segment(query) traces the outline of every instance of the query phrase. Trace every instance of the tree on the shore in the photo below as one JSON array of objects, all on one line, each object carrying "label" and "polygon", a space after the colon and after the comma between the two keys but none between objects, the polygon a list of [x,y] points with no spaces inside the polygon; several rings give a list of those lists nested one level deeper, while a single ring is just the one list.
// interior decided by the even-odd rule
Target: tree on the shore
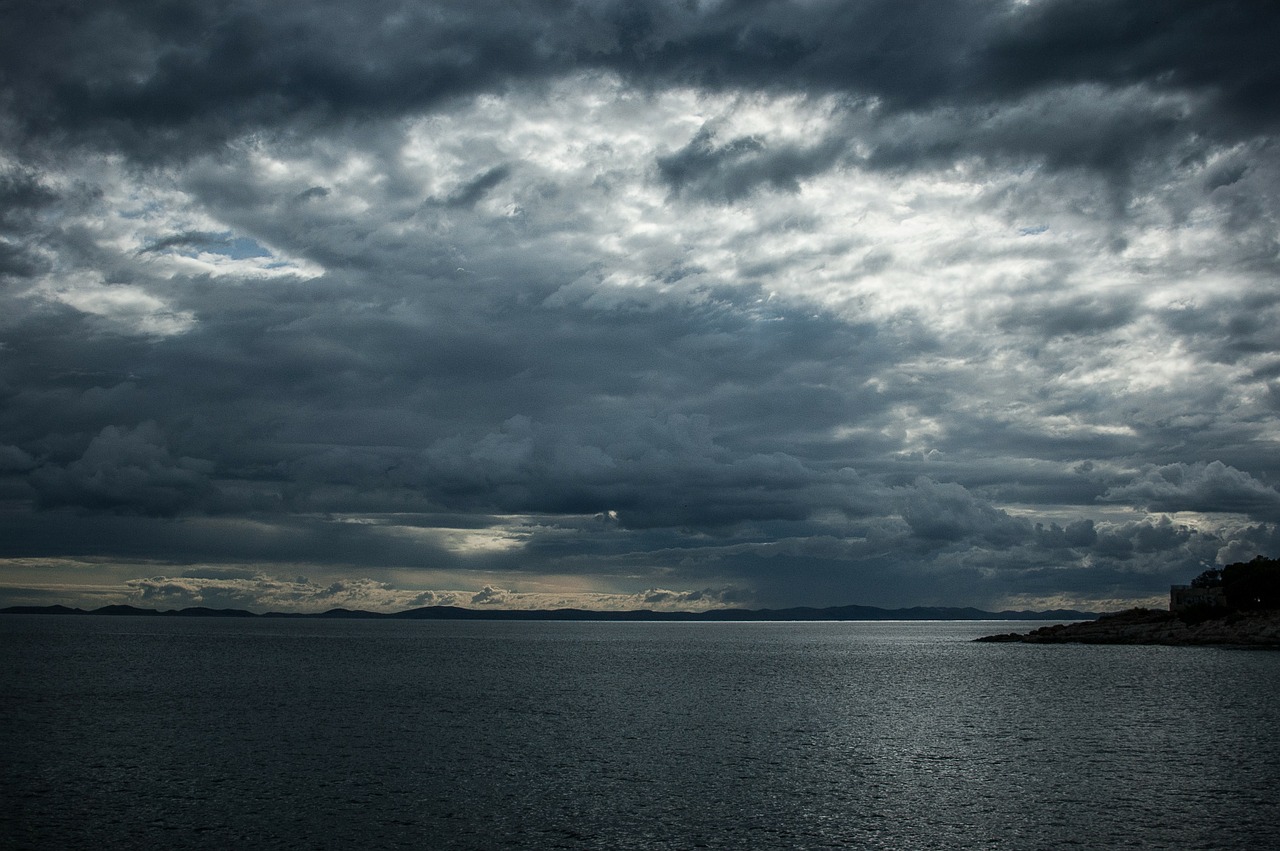
[{"label": "tree on the shore", "polygon": [[1227,565],[1222,571],[1222,582],[1228,608],[1238,610],[1280,609],[1280,559],[1271,559],[1259,556],[1250,561]]},{"label": "tree on the shore", "polygon": [[1212,568],[1204,571],[1193,579],[1190,584],[1192,588],[1208,588],[1221,587],[1223,584],[1223,568]]}]

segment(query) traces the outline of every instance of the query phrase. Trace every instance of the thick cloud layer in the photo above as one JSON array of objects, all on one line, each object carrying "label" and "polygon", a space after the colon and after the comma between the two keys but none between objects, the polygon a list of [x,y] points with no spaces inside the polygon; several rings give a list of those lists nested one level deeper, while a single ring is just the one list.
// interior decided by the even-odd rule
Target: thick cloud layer
[{"label": "thick cloud layer", "polygon": [[428,604],[688,607],[858,603],[1106,607],[1155,598],[1209,564],[1277,552],[1280,379],[1280,163],[1277,159],[1280,12],[1261,2],[897,2],[877,3],[374,3],[28,4],[6,11],[0,40],[0,589],[6,602],[222,602],[259,609]]}]

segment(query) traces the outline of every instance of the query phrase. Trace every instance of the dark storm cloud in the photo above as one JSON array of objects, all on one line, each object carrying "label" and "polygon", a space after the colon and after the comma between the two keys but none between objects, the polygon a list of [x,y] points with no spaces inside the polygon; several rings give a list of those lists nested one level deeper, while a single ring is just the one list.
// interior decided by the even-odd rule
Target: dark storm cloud
[{"label": "dark storm cloud", "polygon": [[36,490],[39,504],[48,507],[67,505],[163,515],[171,515],[190,507],[211,494],[213,487],[208,478],[213,466],[210,462],[189,458],[174,458],[165,445],[162,433],[154,422],[147,421],[132,430],[108,426],[92,439],[82,456],[66,466],[43,466],[32,473],[31,480]]},{"label": "dark storm cloud", "polygon": [[1234,511],[1262,520],[1273,522],[1280,518],[1280,493],[1247,473],[1226,465],[1219,461],[1189,465],[1182,463],[1147,469],[1129,484],[1111,489],[1104,495],[1104,499],[1144,504],[1152,511]]},{"label": "dark storm cloud", "polygon": [[[505,578],[551,574],[629,584],[638,604],[987,601],[1020,594],[1142,597],[1205,562],[1275,546],[1280,510],[1272,423],[1279,404],[1275,133],[1280,10],[1263,3],[1030,2],[628,3],[223,3],[19,3],[0,26],[0,495],[6,513],[0,558],[128,558],[163,565],[131,585],[138,599],[176,604],[397,605],[410,598],[379,578],[311,583],[257,571],[260,563],[455,572],[475,577],[463,595],[412,598],[497,606],[524,599]],[[1247,515],[1195,528],[1153,514]]]},{"label": "dark storm cloud", "polygon": [[1064,549],[1074,547],[1090,547],[1097,541],[1098,534],[1093,520],[1082,520],[1070,523],[1064,528],[1055,523],[1050,523],[1047,528],[1042,524],[1036,524],[1035,535],[1037,544],[1047,549]]},{"label": "dark storm cloud", "polygon": [[973,538],[977,538],[998,547],[1018,543],[1031,536],[1031,524],[976,498],[963,487],[955,483],[939,483],[921,477],[907,492],[903,500],[902,516],[915,535],[925,540],[950,542]]},{"label": "dark storm cloud", "polygon": [[34,229],[34,218],[43,209],[49,208],[59,200],[57,193],[42,183],[38,173],[31,169],[13,168],[0,171],[0,280],[10,276],[26,278],[47,267],[47,261],[41,257],[30,242],[30,236]]},{"label": "dark storm cloud", "polygon": [[347,565],[368,569],[389,567],[456,568],[467,563],[428,538],[416,539],[378,525],[332,521],[328,517],[279,511],[246,512],[233,516],[147,514],[140,511],[107,513],[66,507],[32,513],[10,513],[5,516],[4,544],[7,557],[41,558],[58,557],[102,560],[103,553],[120,560],[171,565],[188,565],[201,562],[231,565],[275,565],[308,564],[318,566]]},{"label": "dark storm cloud", "polygon": [[1239,296],[1209,298],[1195,310],[1177,309],[1163,311],[1160,317],[1170,330],[1178,334],[1190,344],[1203,349],[1215,360],[1227,363],[1236,363],[1252,355],[1269,354],[1280,351],[1280,293],[1268,289]]},{"label": "dark storm cloud", "polygon": [[375,3],[356,8],[338,4],[285,3],[268,6],[244,2],[174,3],[159,7],[129,4],[68,4],[54,8],[29,6],[8,17],[2,67],[22,130],[39,134],[67,133],[73,140],[114,144],[150,156],[166,156],[220,142],[251,127],[278,128],[297,121],[313,127],[348,118],[369,118],[437,104],[452,97],[500,84],[506,78],[544,68],[547,27],[564,22],[533,9],[520,16],[504,5]]},{"label": "dark storm cloud", "polygon": [[[830,428],[855,411],[870,415],[876,400],[810,389],[793,379],[835,358],[871,367],[891,356],[866,329],[783,312],[763,324],[720,305],[620,317],[573,309],[436,314],[433,301],[402,302],[399,316],[362,316],[339,290],[285,285],[262,294],[238,293],[235,305],[194,302],[206,320],[186,334],[130,350],[85,329],[29,322],[9,339],[14,351],[47,368],[9,372],[16,391],[9,427],[48,459],[34,481],[43,503],[173,512],[191,506],[210,487],[195,458],[218,458],[219,473],[253,485],[297,510],[367,510],[452,504],[487,510],[592,512],[613,507],[633,524],[719,525],[758,517],[801,516],[810,509],[796,494],[832,488],[829,475],[772,449],[778,429],[795,428],[786,410],[806,409],[803,430]],[[712,428],[712,419],[769,425],[769,435],[749,433],[725,444]],[[65,372],[58,374],[52,348],[68,336],[82,337],[79,357],[58,346]],[[597,387],[617,402],[590,406],[581,397],[582,387]],[[165,423],[168,448],[153,422],[136,430],[114,424],[140,419]],[[555,317],[557,332],[549,335],[541,322]],[[323,296],[334,311],[314,312]],[[105,346],[119,362],[98,353]],[[447,302],[447,290],[430,296]]]},{"label": "dark storm cloud", "polygon": [[35,467],[36,463],[30,454],[15,446],[0,446],[0,473],[25,472]]},{"label": "dark storm cloud", "polygon": [[1179,146],[1188,144],[1202,151],[1206,145],[1194,141],[1195,125],[1187,122],[1187,107],[1180,101],[1157,97],[1146,91],[1111,92],[1094,84],[1069,88],[1027,91],[1017,102],[958,107],[954,105],[923,111],[884,115],[866,162],[874,168],[909,170],[975,156],[999,163],[1041,163],[1053,170],[1082,169],[1098,172],[1117,182],[1127,181],[1130,170],[1140,165],[1144,159],[1171,151],[1186,155]]},{"label": "dark storm cloud", "polygon": [[1216,2],[1184,0],[1156,5],[1138,2],[1114,3],[1102,1],[1033,3],[986,47],[985,79],[1014,90],[1058,82],[1100,82],[1112,85],[1145,83],[1162,90],[1184,90],[1202,93],[1213,101],[1221,115],[1239,124],[1237,131],[1247,133],[1258,127],[1273,126],[1280,114],[1277,84],[1280,80],[1280,64],[1272,48],[1280,33],[1280,10],[1271,4],[1236,0]]},{"label": "dark storm cloud", "polygon": [[[892,1],[852,4],[720,3],[699,12],[687,4],[549,3],[520,7],[467,3],[278,4],[216,3],[27,5],[9,13],[1,47],[12,129],[23,135],[59,134],[161,156],[208,145],[253,128],[307,127],[441,106],[452,98],[501,88],[512,80],[547,78],[585,66],[614,71],[646,84],[841,93],[877,100],[893,112],[1003,108],[1039,91],[1095,85],[1100,92],[1144,85],[1154,93],[1186,93],[1202,104],[1202,118],[1183,116],[1197,132],[1244,139],[1280,118],[1280,70],[1271,47],[1280,35],[1280,14],[1271,4],[1246,2],[1037,2],[1018,7],[994,0],[939,3]],[[1157,120],[1144,109],[1079,115],[1069,96],[1044,105],[1040,125],[978,119],[978,135],[1010,150],[1025,149],[1053,161],[1101,166],[1182,120],[1167,111]],[[915,150],[957,146],[973,120],[952,118],[951,141],[902,140]],[[797,164],[777,161],[771,179],[794,180]],[[905,153],[886,140],[881,156],[903,161]]]}]

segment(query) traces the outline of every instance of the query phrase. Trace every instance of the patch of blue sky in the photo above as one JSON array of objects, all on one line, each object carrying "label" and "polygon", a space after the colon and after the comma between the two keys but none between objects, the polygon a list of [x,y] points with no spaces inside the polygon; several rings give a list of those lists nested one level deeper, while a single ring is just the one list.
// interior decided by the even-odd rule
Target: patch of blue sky
[{"label": "patch of blue sky", "polygon": [[194,233],[180,237],[172,241],[167,240],[162,242],[160,246],[169,245],[185,256],[194,257],[200,254],[213,254],[222,256],[232,260],[240,260],[275,256],[272,252],[252,238],[236,236],[232,236],[231,231],[221,233]]},{"label": "patch of blue sky", "polygon": [[236,237],[226,240],[221,246],[207,248],[210,252],[223,254],[234,260],[238,260],[259,257],[272,257],[272,252],[253,239],[245,237]]}]

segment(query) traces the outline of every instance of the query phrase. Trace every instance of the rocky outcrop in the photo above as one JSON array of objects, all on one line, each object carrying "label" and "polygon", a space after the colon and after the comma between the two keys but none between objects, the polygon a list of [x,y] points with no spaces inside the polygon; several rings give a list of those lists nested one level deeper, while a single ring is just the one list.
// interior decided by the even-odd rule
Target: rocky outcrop
[{"label": "rocky outcrop", "polygon": [[1233,612],[1215,616],[1199,616],[1148,609],[1132,609],[1123,612],[1102,616],[1092,621],[1046,626],[1024,634],[1012,633],[988,636],[976,640],[983,642],[1123,644],[1134,644],[1271,647],[1280,648],[1280,611],[1261,611]]}]

